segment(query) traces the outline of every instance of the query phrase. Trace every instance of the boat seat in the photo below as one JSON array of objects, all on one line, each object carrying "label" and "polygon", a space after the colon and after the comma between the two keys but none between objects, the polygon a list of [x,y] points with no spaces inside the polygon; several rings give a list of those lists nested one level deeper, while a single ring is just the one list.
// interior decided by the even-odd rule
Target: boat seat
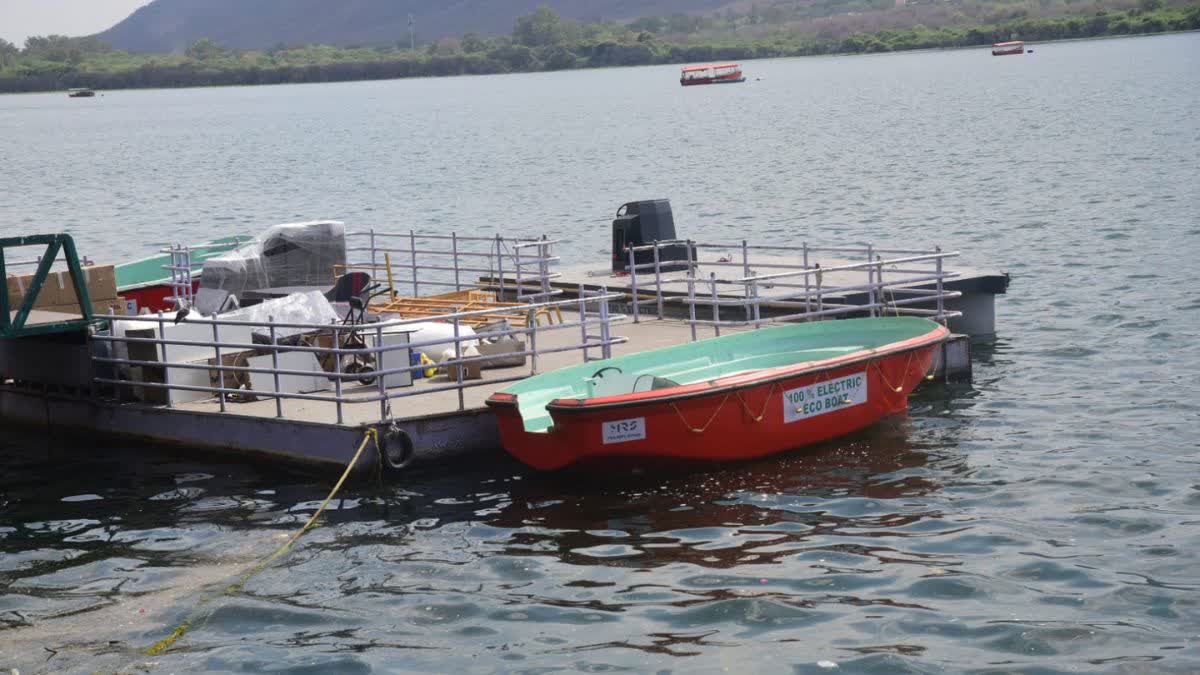
[{"label": "boat seat", "polygon": [[659,377],[648,373],[637,376],[632,389],[633,393],[657,390],[679,386],[679,383],[667,378]]},{"label": "boat seat", "polygon": [[584,378],[588,398],[603,397],[642,392],[678,386],[678,382],[673,380],[648,373],[624,373],[613,371],[609,371],[594,377]]}]

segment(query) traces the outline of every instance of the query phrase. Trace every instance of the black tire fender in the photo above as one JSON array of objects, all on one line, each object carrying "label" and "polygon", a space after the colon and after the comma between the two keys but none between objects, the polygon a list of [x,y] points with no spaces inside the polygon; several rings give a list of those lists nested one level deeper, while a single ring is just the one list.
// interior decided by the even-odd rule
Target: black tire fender
[{"label": "black tire fender", "polygon": [[411,436],[403,429],[397,425],[393,424],[380,430],[380,461],[384,470],[391,473],[401,472],[411,464],[415,457],[415,449]]}]

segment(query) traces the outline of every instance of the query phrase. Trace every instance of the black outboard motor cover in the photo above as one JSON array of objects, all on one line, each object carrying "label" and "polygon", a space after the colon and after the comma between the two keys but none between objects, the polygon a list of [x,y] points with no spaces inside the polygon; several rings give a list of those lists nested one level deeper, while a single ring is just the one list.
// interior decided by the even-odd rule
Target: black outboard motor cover
[{"label": "black outboard motor cover", "polygon": [[[688,251],[684,242],[675,242],[676,234],[670,202],[666,198],[626,203],[618,210],[613,223],[612,268],[614,272],[629,272],[629,248],[652,244],[656,241],[672,243],[660,245],[659,252],[660,270],[665,271],[675,271],[687,268]],[[654,250],[635,251],[635,265],[654,264]],[[653,274],[654,269],[638,267],[638,274]]]}]

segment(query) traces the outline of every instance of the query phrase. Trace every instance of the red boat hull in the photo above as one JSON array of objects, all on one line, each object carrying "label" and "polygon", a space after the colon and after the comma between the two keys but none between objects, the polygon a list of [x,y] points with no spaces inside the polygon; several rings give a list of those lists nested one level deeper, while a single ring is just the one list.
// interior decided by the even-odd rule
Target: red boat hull
[{"label": "red boat hull", "polygon": [[869,426],[884,416],[906,412],[909,393],[920,383],[932,365],[936,348],[949,332],[944,329],[893,346],[886,352],[862,352],[821,362],[746,374],[671,390],[673,395],[649,392],[592,400],[558,399],[547,406],[554,423],[549,432],[527,432],[512,394],[495,394],[489,401],[496,414],[503,446],[520,461],[540,470],[555,470],[586,460],[631,457],[705,461],[730,461],[752,459],[832,439]]},{"label": "red boat hull", "polygon": [[[174,289],[166,284],[161,284],[132,289],[118,290],[119,294],[127,300],[135,300],[139,312],[144,308],[148,308],[151,312],[164,311],[172,311],[176,308],[174,302],[166,300],[167,298],[174,295]],[[197,291],[199,287],[199,280],[193,282],[193,292]]]},{"label": "red boat hull", "polygon": [[737,75],[726,77],[701,78],[686,80],[682,78],[680,82],[682,86],[690,86],[716,84],[731,83],[741,83],[747,79],[740,73],[735,74]]}]

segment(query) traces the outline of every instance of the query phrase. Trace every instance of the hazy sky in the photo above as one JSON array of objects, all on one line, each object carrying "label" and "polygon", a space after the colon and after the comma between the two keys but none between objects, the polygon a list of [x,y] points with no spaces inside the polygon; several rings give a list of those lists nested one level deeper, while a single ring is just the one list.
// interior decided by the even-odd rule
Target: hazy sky
[{"label": "hazy sky", "polygon": [[0,0],[0,37],[21,46],[29,35],[62,34],[74,36],[92,34],[108,28],[126,17],[140,6],[148,4],[150,0]]}]

